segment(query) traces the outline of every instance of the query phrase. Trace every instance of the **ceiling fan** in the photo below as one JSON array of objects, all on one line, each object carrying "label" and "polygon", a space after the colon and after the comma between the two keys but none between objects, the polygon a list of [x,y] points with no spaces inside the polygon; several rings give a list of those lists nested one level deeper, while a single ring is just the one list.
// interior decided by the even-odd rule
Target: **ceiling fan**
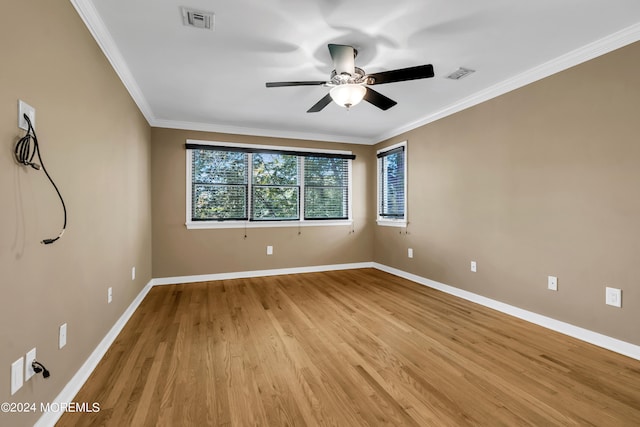
[{"label": "ceiling fan", "polygon": [[364,100],[383,110],[387,110],[398,103],[367,86],[433,77],[434,73],[432,64],[416,66],[371,74],[366,74],[364,70],[355,66],[355,59],[358,51],[350,45],[329,44],[328,48],[335,68],[331,73],[330,81],[311,81],[267,82],[265,87],[308,86],[320,85],[331,88],[330,92],[308,110],[307,113],[318,112],[325,108],[332,100],[339,105],[348,109]]}]

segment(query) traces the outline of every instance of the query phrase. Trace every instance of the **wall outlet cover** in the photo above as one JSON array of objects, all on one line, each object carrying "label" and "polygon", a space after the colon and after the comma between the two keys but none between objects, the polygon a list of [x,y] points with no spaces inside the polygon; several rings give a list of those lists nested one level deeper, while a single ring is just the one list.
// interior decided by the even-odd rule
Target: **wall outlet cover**
[{"label": "wall outlet cover", "polygon": [[28,353],[27,351],[25,362],[25,381],[27,381],[36,374],[32,367],[32,362],[36,360],[36,348],[31,349]]},{"label": "wall outlet cover", "polygon": [[616,307],[621,308],[621,303],[622,293],[621,289],[614,288],[610,287],[606,287],[606,295],[605,293],[606,301],[605,299],[606,304],[612,306]]},{"label": "wall outlet cover", "polygon": [[470,270],[473,272],[477,272],[477,263],[475,261],[471,261],[470,266]]},{"label": "wall outlet cover", "polygon": [[67,324],[65,323],[60,326],[59,331],[59,349],[61,349],[66,345],[67,341]]},{"label": "wall outlet cover", "polygon": [[11,395],[15,394],[23,385],[24,363],[24,357],[19,357],[21,358],[12,363],[11,368]]},{"label": "wall outlet cover", "polygon": [[28,130],[28,125],[26,121],[23,116],[25,113],[29,118],[32,124],[33,128],[35,128],[35,108],[34,108],[28,104],[21,100],[18,100],[18,124],[19,128],[24,130]]},{"label": "wall outlet cover", "polygon": [[557,286],[557,277],[553,276],[548,276],[548,289],[550,290],[557,291],[558,287]]}]

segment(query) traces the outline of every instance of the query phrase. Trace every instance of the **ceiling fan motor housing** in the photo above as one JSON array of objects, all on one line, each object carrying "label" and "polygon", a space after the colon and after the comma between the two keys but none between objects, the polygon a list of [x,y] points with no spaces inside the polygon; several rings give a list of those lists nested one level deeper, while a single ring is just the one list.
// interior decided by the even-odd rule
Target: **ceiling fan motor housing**
[{"label": "ceiling fan motor housing", "polygon": [[339,74],[334,70],[332,71],[330,79],[328,83],[329,86],[333,85],[350,84],[362,84],[366,83],[366,75],[364,70],[355,66],[353,75],[347,73]]}]

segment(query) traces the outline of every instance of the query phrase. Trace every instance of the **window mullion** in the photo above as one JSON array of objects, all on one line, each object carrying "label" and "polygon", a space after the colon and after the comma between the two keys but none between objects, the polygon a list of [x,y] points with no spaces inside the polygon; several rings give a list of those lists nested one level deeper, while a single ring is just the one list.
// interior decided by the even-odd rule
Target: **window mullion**
[{"label": "window mullion", "polygon": [[302,222],[305,220],[305,213],[304,215],[306,193],[305,186],[305,174],[304,157],[298,157],[298,170],[299,174],[298,177],[299,199],[299,207],[298,220]]},{"label": "window mullion", "polygon": [[253,153],[248,153],[247,158],[248,158],[247,177],[247,221],[251,221],[253,214],[253,170]]}]

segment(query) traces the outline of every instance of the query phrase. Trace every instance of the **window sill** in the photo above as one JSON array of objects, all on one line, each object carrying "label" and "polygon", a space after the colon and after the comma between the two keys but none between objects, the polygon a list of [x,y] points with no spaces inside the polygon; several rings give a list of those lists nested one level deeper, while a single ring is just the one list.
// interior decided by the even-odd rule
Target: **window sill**
[{"label": "window sill", "polygon": [[352,226],[352,220],[328,220],[312,221],[308,220],[306,221],[263,221],[259,222],[245,221],[206,221],[186,222],[186,228],[190,230],[193,229],[215,229],[248,228],[271,228],[294,227],[327,226]]},{"label": "window sill", "polygon": [[407,221],[405,220],[398,220],[382,219],[378,219],[377,221],[377,225],[382,226],[397,227],[401,227],[406,228],[407,226]]}]

